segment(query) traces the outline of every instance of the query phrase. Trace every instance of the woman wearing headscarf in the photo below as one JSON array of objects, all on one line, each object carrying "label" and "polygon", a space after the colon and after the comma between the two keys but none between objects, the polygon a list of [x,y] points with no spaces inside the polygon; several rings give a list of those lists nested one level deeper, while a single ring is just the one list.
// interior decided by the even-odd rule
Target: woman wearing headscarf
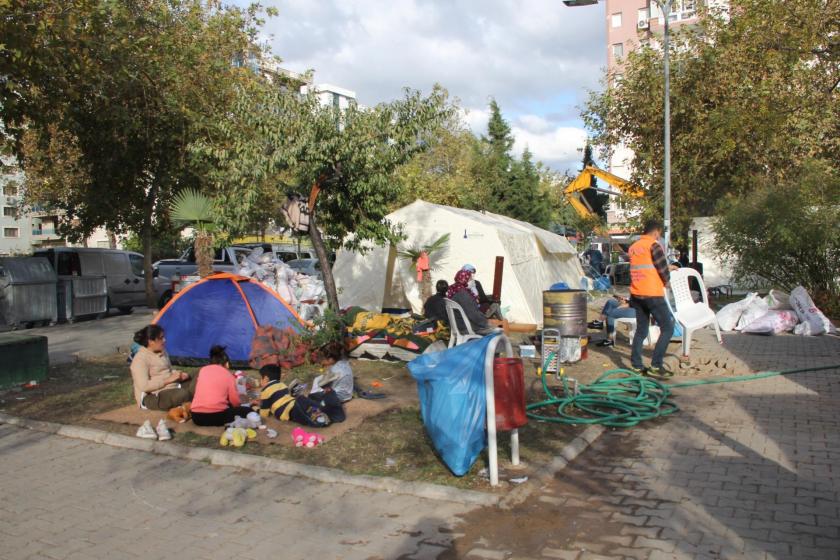
[{"label": "woman wearing headscarf", "polygon": [[[454,283],[451,284],[447,292],[447,297],[459,304],[464,311],[474,332],[478,334],[487,334],[495,329],[489,325],[487,318],[479,308],[477,295],[471,290],[469,286],[473,276],[473,272],[463,269],[456,272]],[[460,316],[456,316],[459,330],[467,330]]]}]

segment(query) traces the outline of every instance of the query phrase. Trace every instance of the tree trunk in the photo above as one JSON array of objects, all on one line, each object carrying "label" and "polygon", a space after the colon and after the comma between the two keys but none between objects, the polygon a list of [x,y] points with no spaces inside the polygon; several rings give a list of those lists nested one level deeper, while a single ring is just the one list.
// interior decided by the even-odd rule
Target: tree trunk
[{"label": "tree trunk", "polygon": [[421,299],[424,303],[432,294],[432,285],[431,270],[423,270],[422,273],[422,279],[420,285],[420,289]]},{"label": "tree trunk", "polygon": [[316,219],[316,213],[313,208],[310,215],[309,228],[309,232],[312,243],[320,264],[329,306],[333,310],[337,312],[339,311],[337,292],[331,266],[330,265],[327,252],[320,232],[318,229]]},{"label": "tree trunk", "polygon": [[153,183],[146,197],[144,204],[144,209],[143,224],[141,228],[141,235],[143,243],[144,263],[144,274],[146,298],[148,307],[154,309],[157,304],[157,300],[152,273],[152,221],[156,197],[158,189],[157,185]]},{"label": "tree trunk", "polygon": [[194,250],[198,271],[198,275],[203,278],[209,275],[213,272],[213,238],[212,234],[206,231],[197,231],[196,238],[194,244]]}]

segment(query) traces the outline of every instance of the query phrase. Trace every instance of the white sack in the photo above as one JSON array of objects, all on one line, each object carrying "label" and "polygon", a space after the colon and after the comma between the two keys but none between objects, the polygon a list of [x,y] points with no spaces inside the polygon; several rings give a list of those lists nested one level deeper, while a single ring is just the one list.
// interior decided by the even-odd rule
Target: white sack
[{"label": "white sack", "polygon": [[775,310],[771,309],[766,313],[749,324],[742,329],[742,333],[763,334],[779,334],[793,329],[799,322],[797,315],[793,310]]},{"label": "white sack", "polygon": [[798,286],[791,292],[790,299],[790,303],[801,322],[794,330],[795,334],[810,336],[837,332],[836,328],[829,320],[815,305],[812,299],[804,287]]},{"label": "white sack", "polygon": [[750,303],[757,297],[757,293],[749,293],[745,299],[725,305],[721,310],[717,312],[716,316],[720,329],[724,331],[731,331],[735,329],[743,312]]},{"label": "white sack", "polygon": [[791,297],[786,293],[779,290],[771,289],[765,300],[767,303],[770,310],[792,310],[789,299]]},{"label": "white sack", "polygon": [[766,302],[761,297],[754,297],[742,312],[741,316],[738,320],[735,330],[739,331],[757,319],[766,314],[769,308]]}]

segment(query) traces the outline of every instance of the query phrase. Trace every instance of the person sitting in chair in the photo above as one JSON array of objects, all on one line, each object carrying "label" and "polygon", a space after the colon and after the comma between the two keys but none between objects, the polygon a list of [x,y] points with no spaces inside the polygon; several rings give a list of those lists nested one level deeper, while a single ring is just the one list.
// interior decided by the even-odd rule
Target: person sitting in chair
[{"label": "person sitting in chair", "polygon": [[477,272],[475,267],[470,264],[466,264],[461,268],[471,273],[474,276],[469,285],[470,290],[476,295],[478,304],[480,309],[485,315],[485,317],[499,320],[503,319],[500,309],[500,301],[486,294],[480,281],[476,280],[475,276]]},{"label": "person sitting in chair", "polygon": [[[470,289],[469,285],[473,275],[470,271],[463,269],[456,273],[454,283],[449,286],[447,293],[447,297],[460,305],[467,317],[474,332],[478,334],[485,335],[496,330],[489,324],[488,319],[481,311],[478,304],[478,296]],[[462,324],[462,319],[460,315],[455,315],[459,330],[465,331],[467,326]]]},{"label": "person sitting in chair", "polygon": [[619,318],[635,318],[635,310],[629,306],[629,301],[621,295],[614,295],[614,297],[609,299],[605,304],[602,310],[599,320],[588,322],[588,328],[592,329],[601,330],[606,326],[607,337],[596,344],[599,346],[606,347],[615,345],[611,336],[615,329],[615,320]]},{"label": "person sitting in chair", "polygon": [[428,298],[424,304],[424,316],[428,319],[442,322],[448,325],[448,319],[444,300],[447,296],[449,285],[446,280],[438,280],[436,284],[436,293]]}]

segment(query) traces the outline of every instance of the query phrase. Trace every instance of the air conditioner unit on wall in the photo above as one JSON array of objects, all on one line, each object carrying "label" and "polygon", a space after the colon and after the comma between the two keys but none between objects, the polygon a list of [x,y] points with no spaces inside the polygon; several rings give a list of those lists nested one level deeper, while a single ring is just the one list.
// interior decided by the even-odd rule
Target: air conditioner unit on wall
[{"label": "air conditioner unit on wall", "polygon": [[649,20],[639,20],[637,24],[637,29],[649,29]]}]

